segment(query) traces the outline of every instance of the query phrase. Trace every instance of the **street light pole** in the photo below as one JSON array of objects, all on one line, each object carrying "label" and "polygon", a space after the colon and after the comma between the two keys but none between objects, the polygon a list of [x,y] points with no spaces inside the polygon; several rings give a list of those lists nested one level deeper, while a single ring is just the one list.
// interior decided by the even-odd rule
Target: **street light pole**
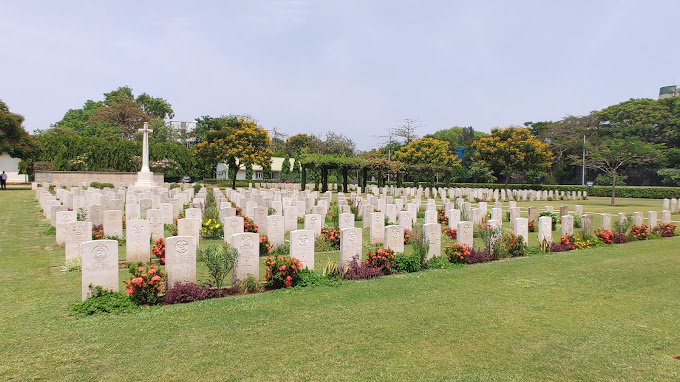
[{"label": "street light pole", "polygon": [[586,137],[584,134],[583,139],[583,146],[582,173],[582,186],[585,185],[585,159],[586,141]]}]

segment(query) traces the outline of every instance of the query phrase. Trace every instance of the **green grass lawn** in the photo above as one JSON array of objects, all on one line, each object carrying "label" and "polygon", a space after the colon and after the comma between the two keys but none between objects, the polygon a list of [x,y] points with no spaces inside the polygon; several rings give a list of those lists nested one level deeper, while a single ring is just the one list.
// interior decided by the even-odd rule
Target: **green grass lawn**
[{"label": "green grass lawn", "polygon": [[[362,380],[565,381],[679,381],[680,361],[671,357],[680,354],[680,307],[677,297],[680,293],[680,237],[494,262],[344,283],[340,286],[286,290],[147,309],[134,313],[77,319],[69,315],[68,305],[80,301],[80,274],[60,272],[64,257],[63,248],[53,246],[53,237],[42,234],[47,228],[31,191],[11,190],[0,192],[0,330],[0,380],[242,380],[263,381],[286,380]],[[622,207],[635,211],[660,210],[661,200],[619,199]],[[597,199],[581,202],[590,213],[604,208]],[[337,257],[337,252],[318,257]],[[540,207],[547,202],[533,202]]]}]

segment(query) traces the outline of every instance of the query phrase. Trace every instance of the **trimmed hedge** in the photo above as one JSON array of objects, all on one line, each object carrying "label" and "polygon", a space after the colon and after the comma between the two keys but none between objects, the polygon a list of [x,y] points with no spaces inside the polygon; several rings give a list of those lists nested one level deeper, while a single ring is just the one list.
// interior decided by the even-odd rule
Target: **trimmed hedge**
[{"label": "trimmed hedge", "polygon": [[[667,198],[680,198],[680,187],[650,187],[618,186],[616,189],[616,197],[660,199]],[[529,184],[508,184],[507,189],[516,189],[523,190],[525,189],[555,191],[586,191],[588,196],[599,197],[611,197],[611,186],[596,186],[589,188],[585,186],[577,185],[551,185]],[[448,184],[440,183],[436,187],[486,188],[495,189],[500,189],[504,188],[504,184],[480,183],[452,183]],[[210,185],[215,185],[219,187],[231,187],[231,180],[227,179],[204,179],[197,181]],[[236,180],[236,187],[248,187],[248,183],[283,183],[277,180]],[[386,185],[393,186],[397,182],[386,182]],[[375,185],[378,183],[370,180],[368,185]],[[408,187],[411,182],[404,182],[404,186]],[[425,187],[421,182],[420,186]]]}]

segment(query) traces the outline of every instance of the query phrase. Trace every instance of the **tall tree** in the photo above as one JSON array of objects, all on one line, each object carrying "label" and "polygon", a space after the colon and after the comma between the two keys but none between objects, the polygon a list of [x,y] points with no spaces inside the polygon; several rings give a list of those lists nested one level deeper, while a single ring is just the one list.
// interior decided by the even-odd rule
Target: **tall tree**
[{"label": "tall tree", "polygon": [[476,140],[472,145],[475,150],[474,157],[504,177],[506,187],[509,182],[510,176],[517,173],[522,174],[548,169],[551,163],[552,155],[546,144],[531,136],[529,129],[516,127],[509,127],[504,129],[496,128],[492,129],[491,135]]},{"label": "tall tree", "polygon": [[9,107],[0,99],[0,153],[7,153],[11,156],[17,158],[25,158],[33,154],[39,145],[25,130],[23,126],[24,117],[18,114],[13,113],[9,111]]},{"label": "tall tree", "polygon": [[409,118],[403,120],[403,123],[391,130],[392,135],[399,138],[402,138],[404,144],[408,144],[418,138],[416,133],[417,129],[421,128],[422,124],[415,119],[407,119]]},{"label": "tall tree", "polygon": [[211,130],[207,132],[205,140],[197,144],[193,149],[194,154],[205,163],[214,166],[221,162],[227,164],[232,180],[232,188],[236,188],[236,175],[241,165],[265,164],[271,162],[270,139],[266,130],[257,124],[254,120],[234,115],[227,117],[220,117],[220,128],[216,130]]},{"label": "tall tree", "polygon": [[141,106],[132,99],[122,98],[118,101],[108,102],[106,106],[101,108],[96,109],[88,121],[90,123],[119,127],[121,136],[126,139],[131,139],[136,132],[143,127],[143,123],[151,120],[151,117],[145,113]]},{"label": "tall tree", "polygon": [[152,97],[146,93],[143,93],[136,98],[136,102],[141,105],[142,108],[145,113],[150,116],[161,119],[170,119],[174,118],[174,112],[171,105],[165,99]]},{"label": "tall tree", "polygon": [[[643,166],[658,160],[659,153],[656,145],[642,141],[635,137],[629,137],[625,139],[615,138],[599,140],[598,142],[588,144],[588,154],[586,157],[586,166],[600,170],[611,177],[612,183],[611,205],[615,205],[615,194],[617,175],[625,166],[635,165],[636,166]],[[582,159],[577,156],[572,159],[578,162]]]}]

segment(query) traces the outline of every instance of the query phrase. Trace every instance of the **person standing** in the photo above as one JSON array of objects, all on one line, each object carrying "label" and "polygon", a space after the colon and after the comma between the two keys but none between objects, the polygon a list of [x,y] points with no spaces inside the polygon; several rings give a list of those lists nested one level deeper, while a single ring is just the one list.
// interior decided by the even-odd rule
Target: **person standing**
[{"label": "person standing", "polygon": [[2,189],[6,189],[7,173],[6,175],[5,171],[2,171],[2,174],[0,174],[0,188]]}]

